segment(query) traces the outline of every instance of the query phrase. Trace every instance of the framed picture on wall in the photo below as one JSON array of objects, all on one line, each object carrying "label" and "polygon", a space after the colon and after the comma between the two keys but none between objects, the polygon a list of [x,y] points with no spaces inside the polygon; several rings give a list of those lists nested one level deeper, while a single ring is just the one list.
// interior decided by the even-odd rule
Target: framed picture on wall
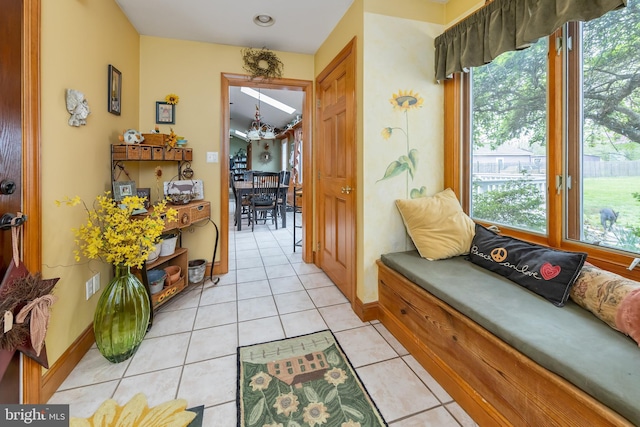
[{"label": "framed picture on wall", "polygon": [[175,124],[175,104],[169,104],[165,102],[156,102],[156,124]]},{"label": "framed picture on wall", "polygon": [[121,72],[116,68],[112,65],[108,65],[108,112],[109,112],[115,115],[121,115],[121,98],[122,76]]}]

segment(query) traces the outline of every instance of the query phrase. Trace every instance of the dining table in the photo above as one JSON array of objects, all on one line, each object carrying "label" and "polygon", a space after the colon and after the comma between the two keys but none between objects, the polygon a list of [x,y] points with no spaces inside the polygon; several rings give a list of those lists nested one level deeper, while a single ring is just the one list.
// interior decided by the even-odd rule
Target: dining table
[{"label": "dining table", "polygon": [[[249,196],[253,191],[253,185],[252,181],[245,181],[239,180],[237,181],[233,181],[236,199],[235,220],[237,227],[237,231],[242,231],[242,225],[241,216],[242,208],[242,202],[243,198]],[[282,202],[279,207],[280,213],[282,220],[282,228],[286,228],[286,195],[288,190],[288,185],[280,184],[279,188],[281,189],[285,196],[282,198]]]}]

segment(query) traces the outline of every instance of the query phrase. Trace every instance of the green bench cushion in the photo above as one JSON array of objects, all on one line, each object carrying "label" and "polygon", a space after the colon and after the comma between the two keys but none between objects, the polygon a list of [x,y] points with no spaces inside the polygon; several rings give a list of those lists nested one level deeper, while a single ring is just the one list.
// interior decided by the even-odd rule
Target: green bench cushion
[{"label": "green bench cushion", "polygon": [[640,425],[640,348],[632,339],[614,330],[593,315],[570,300],[561,308],[554,306],[543,298],[496,274],[471,263],[461,256],[444,260],[430,261],[421,258],[417,251],[382,254],[381,261],[386,265],[465,315],[540,365],[564,378],[635,424]]}]

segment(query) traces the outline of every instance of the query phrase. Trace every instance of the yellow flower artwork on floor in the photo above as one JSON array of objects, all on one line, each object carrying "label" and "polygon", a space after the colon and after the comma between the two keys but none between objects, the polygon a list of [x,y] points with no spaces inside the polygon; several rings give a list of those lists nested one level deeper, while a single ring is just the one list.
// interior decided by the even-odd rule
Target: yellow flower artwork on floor
[{"label": "yellow flower artwork on floor", "polygon": [[408,194],[411,198],[423,197],[426,193],[426,186],[419,189],[414,188],[409,192],[409,178],[414,179],[419,157],[419,153],[417,149],[411,149],[409,143],[409,111],[421,108],[425,100],[416,93],[411,90],[405,91],[399,89],[398,93],[394,93],[389,101],[392,104],[394,111],[399,111],[405,113],[405,129],[398,127],[386,127],[382,129],[381,134],[384,139],[389,140],[397,130],[404,134],[406,139],[406,154],[401,155],[398,159],[391,162],[388,166],[382,178],[378,182],[384,180],[400,175],[406,171],[406,186]]}]

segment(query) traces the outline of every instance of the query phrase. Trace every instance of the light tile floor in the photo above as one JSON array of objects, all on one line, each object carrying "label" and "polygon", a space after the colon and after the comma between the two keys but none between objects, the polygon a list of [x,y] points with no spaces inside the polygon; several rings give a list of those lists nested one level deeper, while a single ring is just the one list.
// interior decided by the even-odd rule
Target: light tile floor
[{"label": "light tile floor", "polygon": [[379,322],[363,322],[353,313],[347,300],[325,274],[314,265],[302,263],[300,248],[293,253],[292,218],[288,218],[289,228],[276,230],[271,224],[256,226],[253,233],[249,227],[240,232],[229,229],[229,273],[222,276],[217,286],[207,280],[203,285],[192,286],[157,311],[153,326],[132,359],[113,365],[102,357],[94,345],[51,398],[49,403],[69,403],[72,416],[89,417],[105,399],[112,398],[122,405],[138,392],[145,392],[150,407],[178,397],[188,400],[190,406],[205,405],[204,426],[231,427],[236,426],[236,354],[238,346],[262,342],[309,333],[330,328],[334,333],[387,422],[394,427],[421,427],[476,426],[473,421]]}]

